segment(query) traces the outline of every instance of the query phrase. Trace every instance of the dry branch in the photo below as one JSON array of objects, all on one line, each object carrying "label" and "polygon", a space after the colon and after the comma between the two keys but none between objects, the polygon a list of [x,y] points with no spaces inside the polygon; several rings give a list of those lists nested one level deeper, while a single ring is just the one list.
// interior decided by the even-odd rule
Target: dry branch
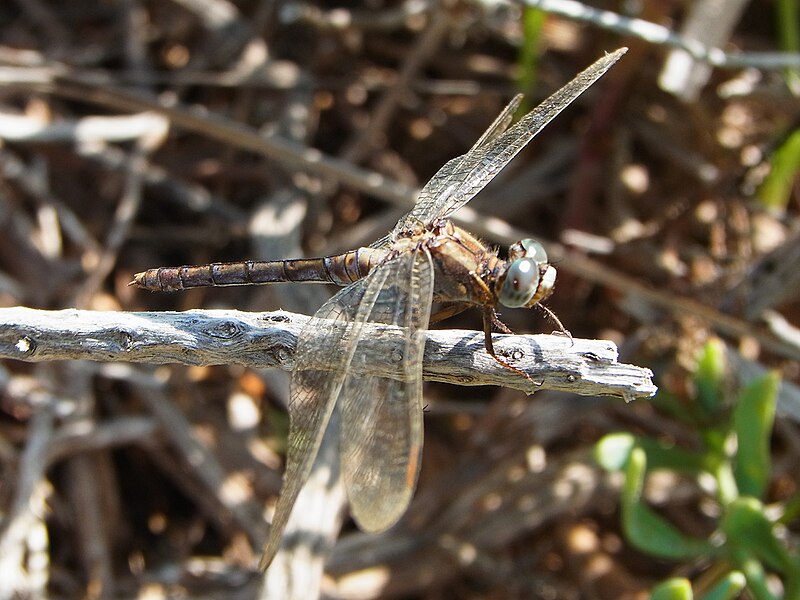
[{"label": "dry branch", "polygon": [[[46,311],[19,307],[0,310],[0,357],[29,361],[80,359],[153,363],[214,364],[240,364],[254,368],[275,367],[291,370],[297,337],[308,317],[282,311],[255,313],[227,310],[196,310],[184,312],[108,312],[73,310]],[[423,373],[424,379],[466,385],[501,385],[531,393],[541,389],[561,390],[586,395],[610,395],[631,399],[652,396],[656,390],[649,369],[617,363],[617,346],[608,340],[571,339],[561,335],[496,335],[495,346],[497,353],[532,379],[528,380],[501,365],[485,352],[482,332],[458,330],[433,330],[427,332]],[[364,338],[368,341],[367,356],[402,356],[398,329],[375,326]],[[400,361],[364,361],[362,369],[387,376],[400,375]]]},{"label": "dry branch", "polygon": [[731,53],[716,47],[711,47],[698,40],[675,33],[667,27],[638,18],[630,18],[614,12],[598,9],[575,0],[525,0],[526,5],[548,13],[562,16],[579,21],[591,23],[601,28],[642,39],[653,44],[661,44],[681,49],[698,61],[702,61],[714,66],[732,69],[741,68],[775,69],[792,68],[800,66],[800,55],[792,52],[749,52]]}]

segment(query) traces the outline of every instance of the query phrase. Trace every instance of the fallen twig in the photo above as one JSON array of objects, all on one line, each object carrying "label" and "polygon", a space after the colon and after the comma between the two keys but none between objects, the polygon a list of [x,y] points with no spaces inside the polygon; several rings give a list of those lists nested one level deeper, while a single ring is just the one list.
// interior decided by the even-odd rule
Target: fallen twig
[{"label": "fallen twig", "polygon": [[[27,361],[80,359],[153,363],[214,364],[240,364],[256,368],[275,367],[291,370],[297,337],[308,317],[282,311],[255,313],[227,310],[196,310],[184,312],[109,312],[76,310],[46,311],[19,307],[0,310],[0,356]],[[501,385],[531,393],[540,389],[563,390],[585,395],[609,395],[631,399],[652,396],[656,391],[650,369],[618,363],[616,346],[608,340],[571,339],[561,335],[496,335],[495,347],[498,353],[528,375],[529,380],[502,366],[485,352],[482,332],[458,330],[428,330],[423,370],[424,379],[466,385]],[[396,356],[403,339],[396,328],[372,327],[359,349],[372,355]],[[400,361],[364,361],[361,366],[365,371],[391,377],[401,373]]]}]

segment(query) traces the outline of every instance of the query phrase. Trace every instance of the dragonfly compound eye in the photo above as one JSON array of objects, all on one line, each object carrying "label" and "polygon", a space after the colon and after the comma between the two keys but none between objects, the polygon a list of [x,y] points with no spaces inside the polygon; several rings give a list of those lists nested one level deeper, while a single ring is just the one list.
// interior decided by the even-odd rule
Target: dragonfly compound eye
[{"label": "dragonfly compound eye", "polygon": [[531,238],[527,238],[515,243],[509,247],[509,260],[514,261],[521,258],[529,258],[540,264],[544,264],[548,262],[547,254],[543,246],[537,241]]},{"label": "dragonfly compound eye", "polygon": [[516,308],[525,306],[530,302],[538,290],[540,282],[540,277],[538,265],[534,259],[525,257],[514,260],[509,267],[499,297],[500,303],[509,308]]}]

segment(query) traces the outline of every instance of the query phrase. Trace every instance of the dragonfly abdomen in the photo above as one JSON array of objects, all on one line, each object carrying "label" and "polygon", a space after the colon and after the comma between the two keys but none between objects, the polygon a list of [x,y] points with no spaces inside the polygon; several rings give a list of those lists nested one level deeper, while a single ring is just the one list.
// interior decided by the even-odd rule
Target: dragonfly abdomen
[{"label": "dragonfly abdomen", "polygon": [[224,263],[215,263],[197,266],[164,267],[151,269],[135,275],[131,285],[154,291],[174,291],[191,288],[262,284],[284,282],[327,282],[345,286],[363,277],[386,255],[385,251],[369,248],[361,248],[340,255],[318,258],[278,260],[274,261],[247,261]]}]

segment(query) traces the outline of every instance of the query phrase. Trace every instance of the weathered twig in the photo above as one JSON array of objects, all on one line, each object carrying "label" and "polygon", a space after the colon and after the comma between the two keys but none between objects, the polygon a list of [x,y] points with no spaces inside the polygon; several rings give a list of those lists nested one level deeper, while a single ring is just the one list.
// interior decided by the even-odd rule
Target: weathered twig
[{"label": "weathered twig", "polygon": [[[286,312],[251,313],[231,310],[132,313],[71,310],[45,311],[18,307],[0,310],[0,357],[30,361],[80,359],[157,363],[210,364],[240,364],[252,367],[279,367],[291,371],[297,335],[308,317]],[[585,395],[611,395],[630,399],[652,396],[656,390],[649,369],[618,363],[616,346],[608,340],[571,339],[560,335],[496,335],[495,350],[506,360],[530,376],[529,380],[502,366],[485,352],[482,332],[458,330],[427,331],[423,373],[424,379],[467,385],[501,385],[531,393],[540,389],[563,390]],[[396,328],[372,327],[359,351],[368,356],[402,357],[402,338]],[[401,360],[355,361],[353,368],[390,377],[401,374]]]},{"label": "weathered twig", "polygon": [[684,50],[693,58],[717,67],[733,69],[747,67],[775,70],[800,65],[800,56],[790,52],[755,52],[729,53],[720,48],[710,47],[697,40],[682,36],[661,25],[640,19],[626,17],[620,14],[595,8],[575,0],[525,0],[525,4],[551,14],[555,14],[576,20],[591,23],[602,28],[642,39],[650,43],[666,45]]}]

